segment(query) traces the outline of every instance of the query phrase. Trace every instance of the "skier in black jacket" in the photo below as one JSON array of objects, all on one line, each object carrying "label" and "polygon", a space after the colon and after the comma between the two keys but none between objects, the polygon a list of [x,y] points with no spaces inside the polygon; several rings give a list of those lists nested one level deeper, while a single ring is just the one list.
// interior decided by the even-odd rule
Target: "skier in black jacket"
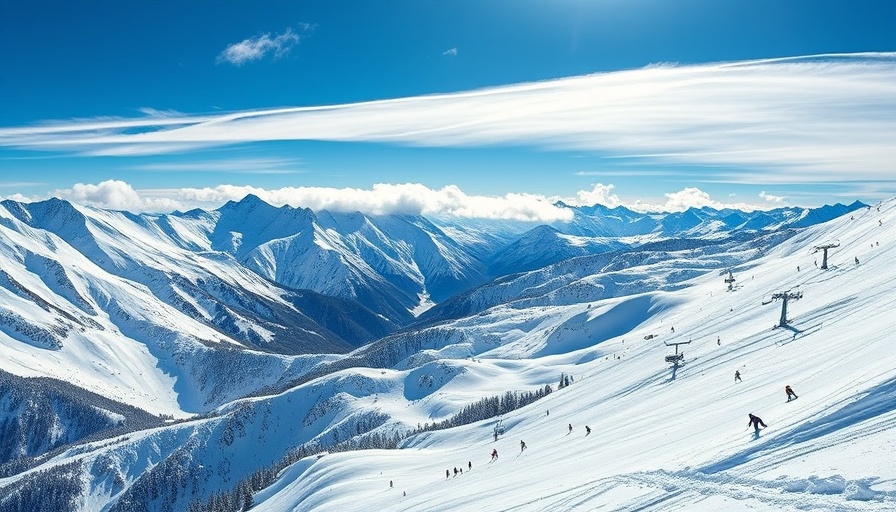
[{"label": "skier in black jacket", "polygon": [[756,416],[749,412],[748,417],[749,419],[748,424],[748,428],[751,424],[755,428],[755,432],[758,434],[760,429],[759,428],[759,424],[764,428],[768,426],[762,421],[762,419]]}]

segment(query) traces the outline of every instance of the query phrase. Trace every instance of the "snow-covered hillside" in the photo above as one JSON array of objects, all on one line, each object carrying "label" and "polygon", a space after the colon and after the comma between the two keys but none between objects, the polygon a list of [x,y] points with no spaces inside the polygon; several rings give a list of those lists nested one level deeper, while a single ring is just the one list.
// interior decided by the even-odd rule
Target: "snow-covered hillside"
[{"label": "snow-covered hillside", "polygon": [[[734,268],[735,289],[727,292],[721,272],[697,278],[686,289],[520,313],[531,318],[527,329],[519,322],[502,334],[509,343],[452,363],[463,370],[439,388],[428,409],[436,416],[444,404],[511,389],[533,387],[566,371],[575,382],[533,404],[495,419],[412,437],[400,449],[337,453],[301,461],[283,472],[279,483],[256,497],[256,510],[881,510],[896,509],[896,355],[892,334],[895,329],[892,262],[896,261],[896,203],[890,202],[810,229],[782,243],[757,260]],[[764,304],[774,293],[802,291],[802,298],[788,302],[788,326],[773,328],[780,316],[781,301]],[[685,342],[685,365],[675,370],[663,358],[673,350],[663,343]],[[821,270],[821,253],[812,253],[812,246],[838,242],[840,246],[830,250],[828,270]],[[769,425],[756,436],[746,424],[751,411]],[[501,325],[484,321],[479,327],[493,336]],[[783,388],[791,384],[800,398],[787,402]],[[499,421],[504,432],[495,442],[492,431]],[[541,357],[529,359],[531,345],[538,345]],[[500,453],[496,461],[489,460],[493,447]],[[733,381],[738,370],[743,382]]]},{"label": "snow-covered hillside", "polygon": [[[2,218],[11,277],[0,290],[25,324],[66,329],[60,349],[21,343],[22,332],[4,329],[4,367],[33,375],[72,372],[74,383],[96,391],[108,383],[111,397],[157,412],[210,411],[202,417],[104,439],[91,439],[24,462],[21,471],[0,466],[0,510],[223,510],[229,496],[256,510],[888,510],[896,508],[896,472],[892,464],[896,439],[896,364],[891,263],[896,260],[896,200],[801,230],[737,237],[654,242],[642,251],[579,257],[490,283],[463,297],[478,297],[469,313],[397,332],[344,355],[286,356],[249,350],[204,323],[189,321],[156,339],[137,329],[116,333],[161,310],[169,323],[188,318],[137,285],[115,264],[98,265],[73,249],[80,237],[59,238],[50,227],[32,227],[13,214]],[[549,384],[553,393],[503,416],[432,431],[434,422],[467,423],[456,414],[489,398],[542,391]],[[194,226],[207,214],[193,211],[173,232],[201,248],[210,238]],[[788,325],[776,328],[782,301],[764,303],[783,291],[802,295],[788,302]],[[683,367],[671,368],[663,359],[675,350],[663,343],[687,342]],[[744,427],[750,411],[770,425],[756,437]],[[126,305],[128,315],[108,316],[106,294]],[[835,242],[825,271],[813,246]],[[47,270],[62,250],[68,258],[61,274]],[[782,387],[791,384],[800,398],[787,404]],[[272,301],[283,299],[277,287],[258,290]],[[78,331],[80,317],[91,318],[100,326]],[[149,258],[156,241],[148,240],[137,251]],[[122,247],[113,237],[91,236],[111,247]],[[725,290],[729,267],[736,279],[734,291]],[[347,450],[397,444],[399,449]],[[54,500],[31,501],[50,489]],[[106,227],[125,221],[110,213]],[[358,217],[360,231],[375,228]],[[569,385],[558,390],[563,375],[571,377]],[[123,290],[136,290],[127,301]]]}]

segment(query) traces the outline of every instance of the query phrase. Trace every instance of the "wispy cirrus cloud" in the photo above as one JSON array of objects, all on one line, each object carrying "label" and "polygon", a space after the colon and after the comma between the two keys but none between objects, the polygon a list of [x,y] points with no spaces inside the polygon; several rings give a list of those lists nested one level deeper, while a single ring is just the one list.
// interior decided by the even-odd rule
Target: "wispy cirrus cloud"
[{"label": "wispy cirrus cloud", "polygon": [[193,162],[170,162],[139,164],[128,168],[132,170],[155,172],[202,172],[248,174],[295,174],[305,172],[299,168],[303,165],[300,160],[283,158],[237,158],[233,159],[208,160]]},{"label": "wispy cirrus cloud", "polygon": [[446,50],[441,54],[444,56],[454,57],[458,55],[458,51],[456,47],[452,47],[452,48]]},{"label": "wispy cirrus cloud", "polygon": [[[288,28],[282,33],[278,34],[264,33],[227,46],[217,57],[217,63],[228,63],[239,67],[248,62],[259,60],[270,55],[276,58],[282,57],[286,54],[302,40],[303,35],[295,32],[292,28]],[[311,24],[301,24],[300,28],[304,34],[314,28]]]},{"label": "wispy cirrus cloud", "polygon": [[846,180],[893,183],[896,131],[896,52],[822,56],[686,66],[667,65],[456,93],[319,107],[299,107],[197,116],[153,116],[147,119],[74,121],[69,123],[0,129],[0,145],[19,148],[74,151],[90,155],[145,155],[210,146],[270,140],[299,140],[379,143],[439,147],[519,146],[588,152],[638,160],[639,168],[661,169],[668,164],[713,167],[714,179],[743,183],[826,183]]}]

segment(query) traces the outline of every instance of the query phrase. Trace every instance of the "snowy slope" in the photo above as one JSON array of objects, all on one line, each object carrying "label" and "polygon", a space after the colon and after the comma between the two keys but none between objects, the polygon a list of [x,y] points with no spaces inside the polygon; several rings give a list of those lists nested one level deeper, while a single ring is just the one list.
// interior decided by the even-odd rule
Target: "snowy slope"
[{"label": "snowy slope", "polygon": [[[890,463],[896,436],[889,427],[896,421],[896,357],[886,334],[893,331],[891,283],[896,202],[857,212],[796,234],[694,248],[669,246],[665,258],[633,258],[588,268],[573,259],[564,267],[531,273],[500,301],[455,320],[393,335],[345,356],[311,360],[243,351],[212,350],[177,338],[160,342],[171,350],[169,359],[131,355],[140,366],[158,366],[163,376],[179,365],[232,378],[216,380],[221,389],[173,379],[148,392],[162,396],[166,385],[199,403],[222,405],[204,418],[70,448],[24,472],[0,479],[0,505],[12,509],[13,487],[34,488],[40,471],[73,471],[79,481],[75,510],[185,510],[193,500],[206,501],[310,441],[323,448],[361,433],[401,434],[421,424],[445,420],[482,398],[554,386],[555,393],[501,418],[504,434],[493,442],[494,419],[404,439],[402,449],[341,452],[303,460],[287,468],[273,486],[255,496],[256,510],[641,510],[668,509],[699,510],[889,510],[896,504],[896,473]],[[83,381],[86,365],[67,362],[96,339],[64,338],[61,351],[38,347],[5,351],[19,363],[69,365]],[[97,354],[94,387],[103,371],[121,371],[133,362],[115,360],[149,345],[150,340],[115,341],[125,348]],[[772,293],[801,290],[804,297],[789,304],[791,328],[771,329],[779,317],[780,303],[762,304]],[[672,350],[661,342],[688,341],[685,366],[673,372],[662,359]],[[835,240],[842,244],[831,252],[829,271],[814,268],[812,245]],[[771,427],[754,440],[744,428],[746,412],[757,412]],[[234,401],[240,391],[259,390],[265,383],[282,391]],[[729,265],[737,278],[737,290],[725,292],[724,276]],[[801,398],[785,404],[783,385],[792,384]],[[130,378],[118,389],[148,391],[139,380]],[[561,374],[574,376],[571,386],[556,390]],[[464,466],[465,474],[446,479],[444,470]],[[124,395],[131,403],[153,406],[151,399]],[[29,242],[18,239],[7,248],[11,254]],[[181,411],[174,398],[161,411]],[[495,446],[502,456],[491,464],[488,454]],[[25,314],[50,317],[40,307]],[[15,285],[2,288],[13,302]],[[731,382],[738,368],[745,382]],[[103,271],[79,262],[92,275]],[[521,438],[529,448],[518,456]]]},{"label": "snowy slope", "polygon": [[[618,321],[631,328],[595,345],[579,344],[536,359],[514,361],[510,353],[495,358],[493,349],[459,364],[497,371],[466,371],[439,389],[443,402],[477,389],[482,396],[499,380],[515,374],[507,389],[526,381],[524,376],[557,377],[562,369],[575,376],[575,383],[501,419],[507,432],[496,442],[492,440],[493,420],[421,435],[407,441],[404,449],[337,453],[296,464],[253,510],[711,510],[893,510],[896,506],[896,428],[896,351],[893,346],[895,296],[892,291],[896,202],[890,200],[880,208],[859,212],[810,229],[735,272],[737,288],[729,293],[718,274],[696,278],[689,288],[669,293],[647,293],[646,306],[618,312],[627,319],[613,319],[618,308],[606,307],[593,315],[579,313],[578,331],[566,336],[586,336],[607,321]],[[773,329],[780,315],[780,303],[762,304],[773,292],[801,290],[804,297],[789,304],[790,327]],[[661,342],[688,341],[685,365],[674,373],[662,359],[672,350]],[[829,270],[816,269],[811,246],[837,239],[842,245],[832,251]],[[769,426],[756,437],[745,428],[748,411],[761,416]],[[800,398],[786,403],[783,386],[791,383]],[[445,469],[464,467],[464,474],[446,479]],[[488,461],[493,446],[501,453],[497,462]],[[735,369],[744,377],[741,383],[732,381]],[[520,454],[519,441],[524,439],[529,447]]]}]

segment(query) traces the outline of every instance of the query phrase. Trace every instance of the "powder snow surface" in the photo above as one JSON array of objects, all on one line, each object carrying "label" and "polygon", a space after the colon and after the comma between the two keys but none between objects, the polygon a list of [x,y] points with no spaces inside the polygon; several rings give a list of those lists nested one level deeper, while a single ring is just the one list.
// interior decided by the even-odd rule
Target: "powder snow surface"
[{"label": "powder snow surface", "polygon": [[[401,449],[336,453],[305,459],[284,470],[277,484],[256,496],[256,511],[364,510],[383,511],[515,510],[519,511],[601,510],[776,511],[799,510],[896,510],[896,350],[893,278],[896,273],[896,203],[891,201],[809,229],[734,271],[736,289],[727,292],[724,272],[697,278],[685,289],[567,307],[533,315],[532,323],[550,334],[534,344],[531,332],[518,333],[516,342],[455,362],[466,369],[430,396],[487,396],[502,389],[526,389],[521,384],[566,371],[575,381],[536,403],[501,417],[505,433],[495,442],[492,435],[497,419],[416,436]],[[684,366],[673,371],[663,358],[675,350],[663,344],[688,341]],[[802,293],[802,299],[788,301],[788,326],[776,328],[783,303],[770,300],[774,292]],[[840,242],[829,254],[828,270],[821,270],[822,257],[812,246]],[[747,426],[747,413],[759,415],[769,426],[756,435]],[[787,402],[783,388],[789,383],[800,398]],[[379,395],[379,401],[405,403],[404,397]],[[433,398],[428,402],[434,411],[445,401]],[[489,461],[492,448],[499,450],[499,460]],[[744,381],[734,383],[736,369]],[[454,467],[465,470],[455,478]]]}]

